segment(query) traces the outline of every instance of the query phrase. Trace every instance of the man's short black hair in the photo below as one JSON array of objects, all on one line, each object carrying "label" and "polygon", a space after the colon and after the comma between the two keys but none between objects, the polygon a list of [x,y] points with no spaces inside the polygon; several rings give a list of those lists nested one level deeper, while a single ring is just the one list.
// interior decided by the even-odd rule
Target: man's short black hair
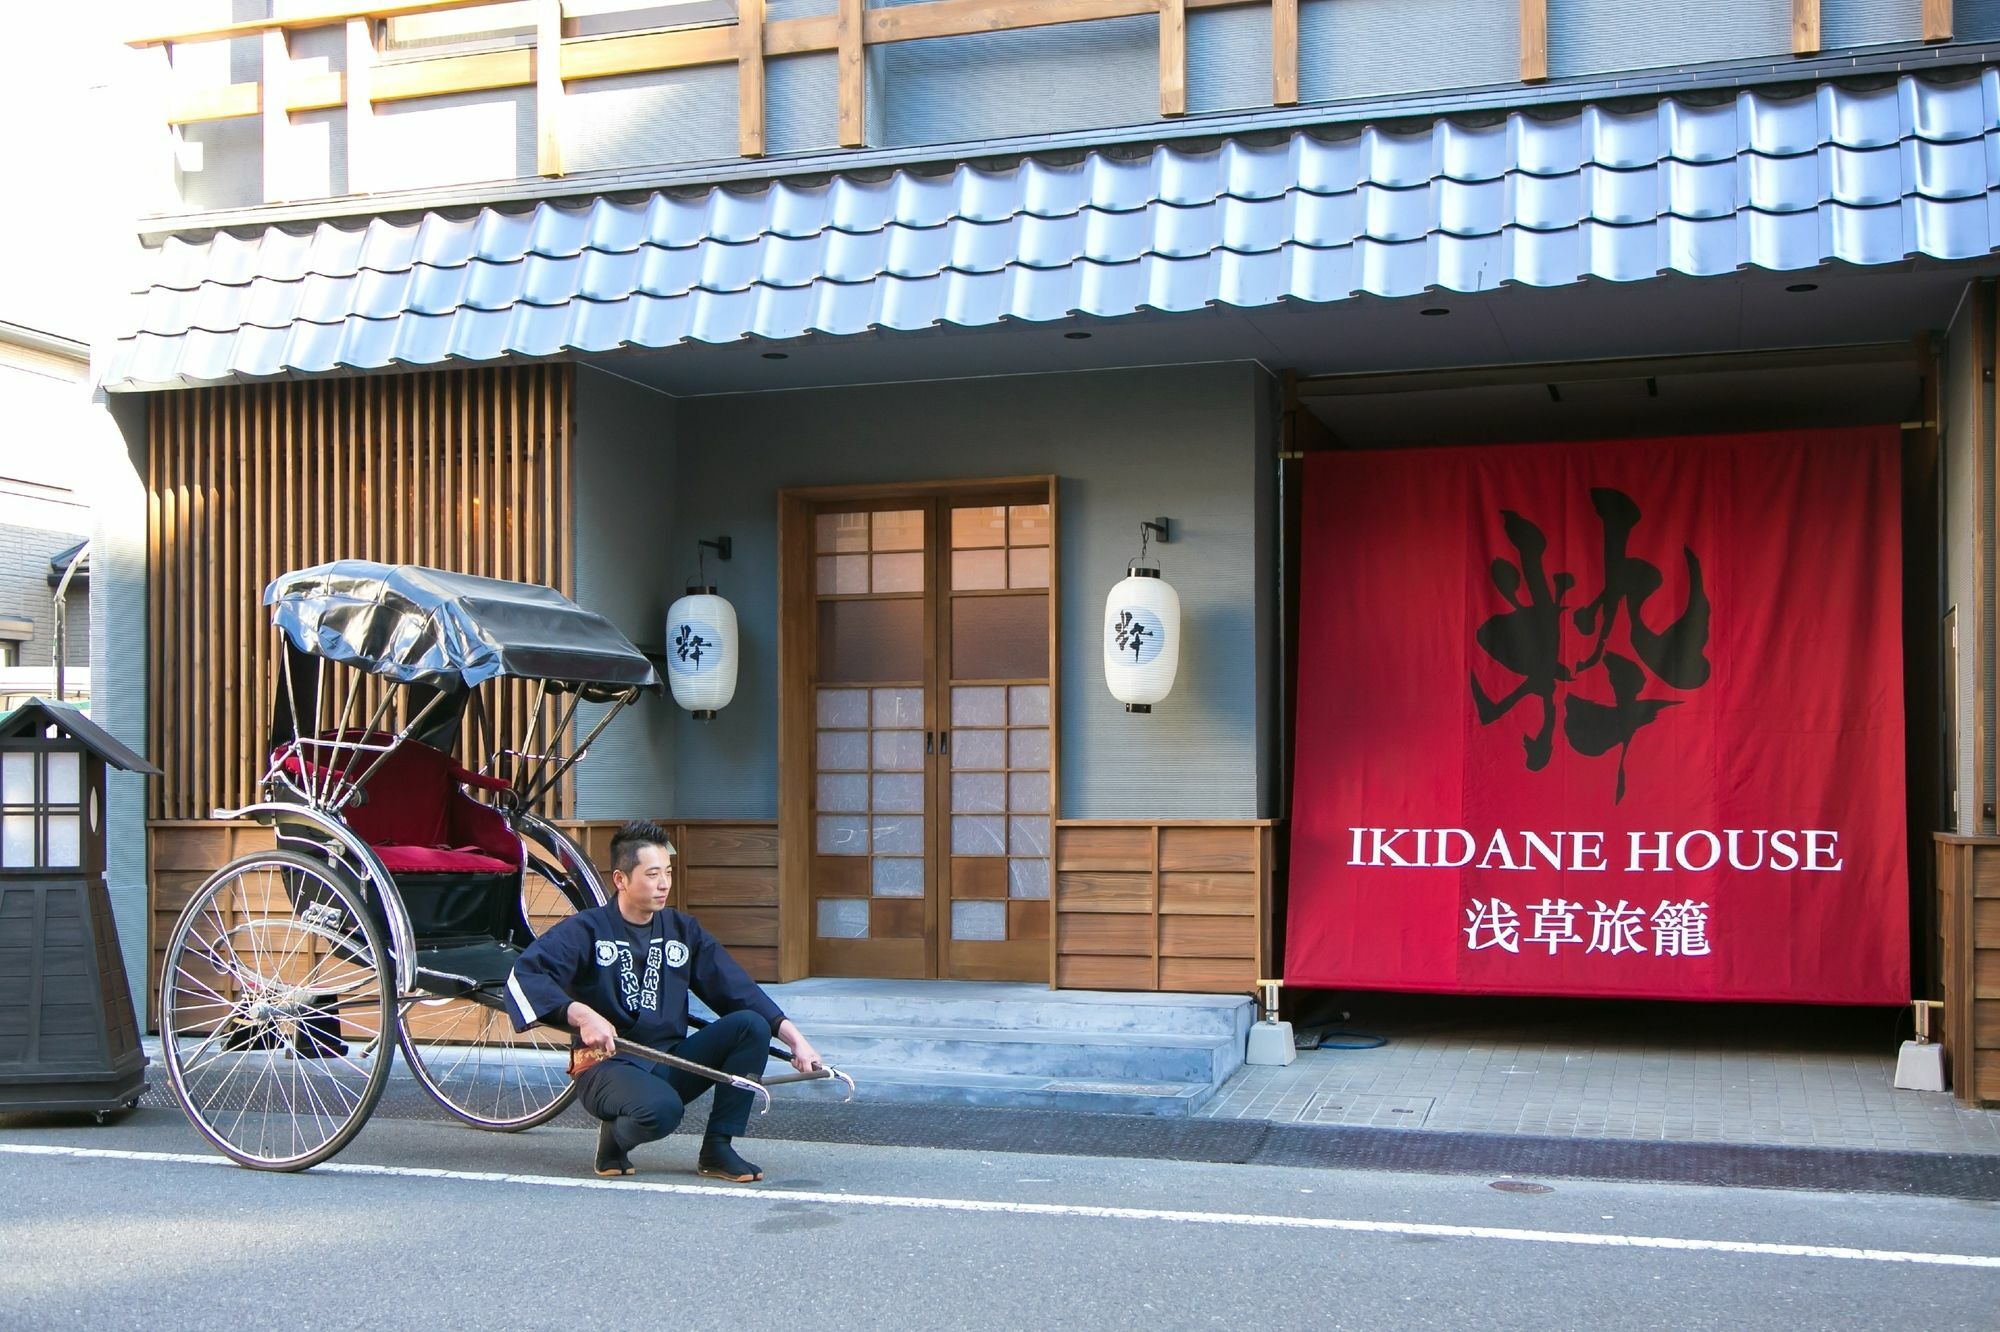
[{"label": "man's short black hair", "polygon": [[647,820],[633,820],[624,824],[612,838],[610,850],[613,872],[630,874],[637,868],[641,849],[646,846],[658,846],[672,856],[674,848],[667,830],[658,823]]}]

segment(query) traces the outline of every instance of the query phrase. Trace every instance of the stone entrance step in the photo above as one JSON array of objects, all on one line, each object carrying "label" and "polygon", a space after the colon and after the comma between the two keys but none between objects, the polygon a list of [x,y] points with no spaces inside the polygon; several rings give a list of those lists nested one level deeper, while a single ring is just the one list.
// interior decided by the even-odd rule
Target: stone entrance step
[{"label": "stone entrance step", "polygon": [[817,979],[766,987],[774,1000],[797,1022],[828,1060],[857,1078],[860,1100],[1172,1116],[1191,1115],[1241,1064],[1253,1010],[1248,997],[1056,991],[1037,985],[982,982]]}]

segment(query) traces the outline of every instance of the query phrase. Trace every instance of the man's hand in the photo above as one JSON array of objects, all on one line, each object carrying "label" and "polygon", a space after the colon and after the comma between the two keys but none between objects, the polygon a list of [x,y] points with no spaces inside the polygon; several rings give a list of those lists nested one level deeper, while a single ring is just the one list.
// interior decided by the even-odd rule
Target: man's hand
[{"label": "man's hand", "polygon": [[579,1002],[571,1002],[566,1015],[570,1026],[577,1030],[584,1045],[602,1051],[606,1056],[615,1052],[616,1031],[608,1021],[589,1007]]},{"label": "man's hand", "polygon": [[790,1019],[786,1018],[780,1022],[774,1036],[791,1050],[791,1063],[798,1072],[811,1073],[823,1067],[820,1055]]}]

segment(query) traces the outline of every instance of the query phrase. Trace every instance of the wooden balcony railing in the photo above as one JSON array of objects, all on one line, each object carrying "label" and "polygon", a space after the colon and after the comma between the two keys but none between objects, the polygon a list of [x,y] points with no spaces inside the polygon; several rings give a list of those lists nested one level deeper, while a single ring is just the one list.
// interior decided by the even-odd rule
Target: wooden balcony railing
[{"label": "wooden balcony railing", "polygon": [[[738,152],[752,158],[765,152],[765,65],[774,58],[828,52],[838,55],[837,143],[848,148],[865,146],[866,49],[874,45],[1157,15],[1159,109],[1164,118],[1186,114],[1189,11],[1263,5],[1271,15],[1271,103],[1281,107],[1299,101],[1299,0],[938,0],[887,8],[868,8],[865,0],[838,0],[835,14],[768,22],[765,0],[736,0],[734,24],[566,37],[564,19],[630,12],[636,26],[661,0],[533,0],[533,41],[511,47],[418,59],[383,60],[376,45],[384,20],[506,5],[509,25],[520,31],[522,0],[411,0],[405,3],[329,3],[277,17],[141,35],[128,44],[162,51],[170,67],[177,46],[253,37],[263,40],[263,79],[195,88],[170,76],[166,120],[171,126],[262,116],[267,201],[283,201],[286,133],[294,113],[346,108],[349,189],[366,180],[373,108],[387,102],[520,87],[535,88],[538,172],[546,177],[563,175],[559,107],[566,83],[710,65],[735,64],[739,106]],[[1526,83],[1548,77],[1547,0],[1519,0],[1519,77]],[[288,47],[292,34],[331,27],[346,28],[345,73],[295,67]],[[1793,0],[1793,54],[1814,54],[1820,46],[1819,0]],[[1953,29],[1952,0],[1922,0],[1923,39],[1948,42]]]}]

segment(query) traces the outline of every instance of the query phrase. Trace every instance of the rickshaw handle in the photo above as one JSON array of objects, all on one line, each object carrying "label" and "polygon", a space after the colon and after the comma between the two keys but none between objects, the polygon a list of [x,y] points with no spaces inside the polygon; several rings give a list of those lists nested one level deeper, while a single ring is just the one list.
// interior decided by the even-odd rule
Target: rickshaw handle
[{"label": "rickshaw handle", "polygon": [[615,1046],[619,1052],[646,1059],[699,1076],[750,1094],[757,1099],[757,1114],[768,1113],[770,1094],[760,1082],[706,1066],[684,1058],[617,1036]]}]

